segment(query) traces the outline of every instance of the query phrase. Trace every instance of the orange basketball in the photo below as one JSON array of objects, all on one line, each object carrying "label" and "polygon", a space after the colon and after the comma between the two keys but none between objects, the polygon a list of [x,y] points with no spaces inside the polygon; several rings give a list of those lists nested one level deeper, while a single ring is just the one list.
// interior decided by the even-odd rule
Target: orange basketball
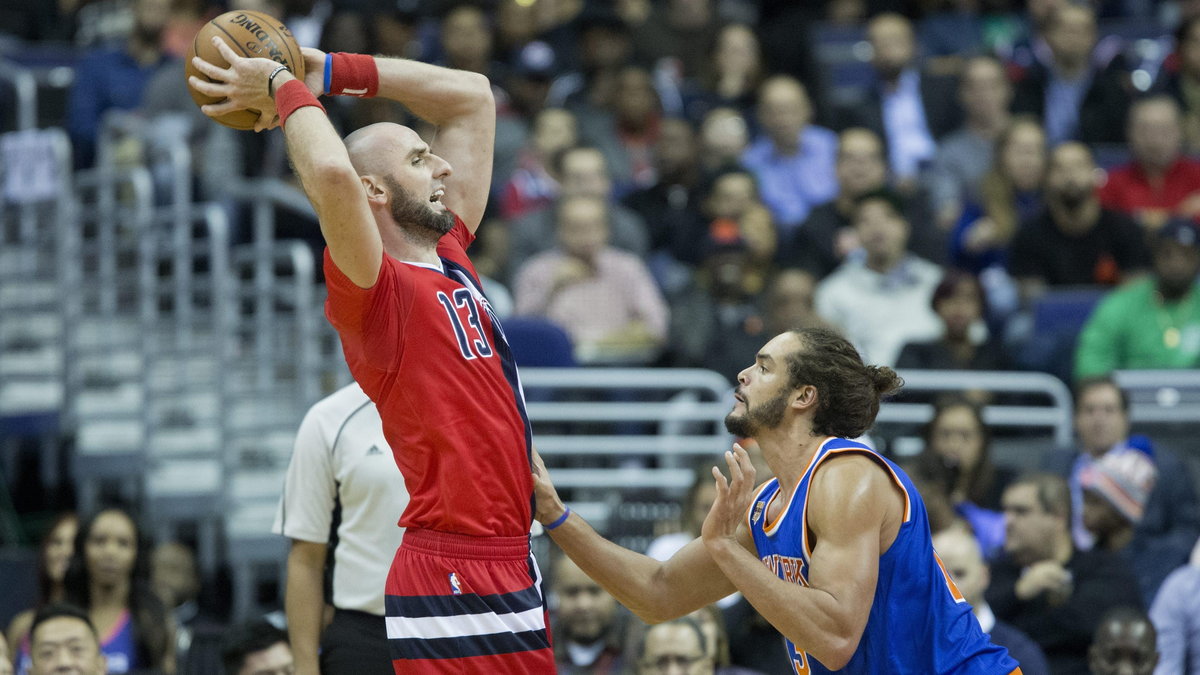
[{"label": "orange basketball", "polygon": [[[194,75],[203,80],[211,80],[192,65],[192,56],[199,56],[205,60],[221,67],[229,65],[211,41],[212,36],[219,36],[236,52],[247,57],[264,57],[290,67],[292,74],[303,80],[305,73],[304,61],[299,47],[293,35],[281,21],[260,12],[235,10],[220,15],[203,26],[194,38],[185,61],[185,77]],[[232,128],[242,130],[252,129],[260,115],[259,111],[241,110],[214,118],[217,122]],[[222,100],[200,93],[189,85],[188,90],[197,105],[216,103]]]}]

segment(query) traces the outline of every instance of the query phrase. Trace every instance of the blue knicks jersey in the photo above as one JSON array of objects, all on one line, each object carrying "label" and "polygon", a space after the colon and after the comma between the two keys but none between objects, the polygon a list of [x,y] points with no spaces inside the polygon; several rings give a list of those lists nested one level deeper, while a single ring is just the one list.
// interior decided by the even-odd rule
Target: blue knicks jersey
[{"label": "blue knicks jersey", "polygon": [[[866,627],[853,657],[841,672],[867,675],[879,673],[925,675],[1008,675],[1019,666],[1004,649],[991,643],[934,553],[925,507],[911,481],[898,467],[863,444],[839,438],[829,438],[819,447],[790,499],[773,522],[766,523],[771,501],[781,494],[777,478],[770,480],[758,491],[747,518],[759,558],[783,580],[808,586],[810,552],[806,519],[806,505],[811,479],[818,467],[831,456],[847,453],[866,454],[887,471],[905,495],[905,516],[892,545],[880,556],[878,581]],[[795,672],[804,675],[832,672],[789,640],[784,639]]]}]

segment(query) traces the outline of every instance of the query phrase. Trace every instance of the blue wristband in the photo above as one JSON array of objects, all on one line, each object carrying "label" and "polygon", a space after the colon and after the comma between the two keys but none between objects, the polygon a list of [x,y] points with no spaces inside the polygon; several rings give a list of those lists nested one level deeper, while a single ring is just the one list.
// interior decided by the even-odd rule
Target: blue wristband
[{"label": "blue wristband", "polygon": [[545,530],[553,530],[559,527],[567,520],[571,513],[570,507],[565,507],[564,513],[552,523],[543,526]]},{"label": "blue wristband", "polygon": [[332,53],[326,53],[323,81],[323,91],[325,95],[329,94],[331,82],[332,60]]}]

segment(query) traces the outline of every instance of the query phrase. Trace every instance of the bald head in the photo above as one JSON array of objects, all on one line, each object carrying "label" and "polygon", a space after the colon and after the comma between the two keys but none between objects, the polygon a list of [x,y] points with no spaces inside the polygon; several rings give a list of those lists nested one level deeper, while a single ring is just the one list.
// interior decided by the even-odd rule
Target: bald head
[{"label": "bald head", "polygon": [[949,528],[933,536],[933,545],[946,570],[968,602],[975,606],[981,602],[990,580],[989,571],[984,561],[978,542],[972,534],[959,528]]},{"label": "bald head", "polygon": [[388,163],[407,154],[412,148],[424,144],[419,135],[413,129],[394,123],[376,123],[356,130],[345,138],[345,142],[351,163],[359,175],[375,174],[380,175],[388,175]]}]

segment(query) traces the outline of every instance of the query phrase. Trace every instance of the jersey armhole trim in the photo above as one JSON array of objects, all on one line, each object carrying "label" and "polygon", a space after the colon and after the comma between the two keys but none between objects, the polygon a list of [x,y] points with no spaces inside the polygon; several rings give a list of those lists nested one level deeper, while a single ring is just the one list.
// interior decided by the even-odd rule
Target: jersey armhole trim
[{"label": "jersey armhole trim", "polygon": [[[859,454],[865,456],[883,468],[903,494],[905,501],[903,523],[908,523],[911,519],[911,499],[907,489],[896,473],[884,459],[873,451],[867,448],[846,447],[842,448],[831,449],[816,462],[810,470],[814,476],[820,463],[831,456],[842,454]],[[801,513],[801,533],[803,550],[807,558],[811,560],[812,552],[809,544],[807,518],[808,499],[812,491],[811,476],[810,485],[805,494],[805,501]]]}]

